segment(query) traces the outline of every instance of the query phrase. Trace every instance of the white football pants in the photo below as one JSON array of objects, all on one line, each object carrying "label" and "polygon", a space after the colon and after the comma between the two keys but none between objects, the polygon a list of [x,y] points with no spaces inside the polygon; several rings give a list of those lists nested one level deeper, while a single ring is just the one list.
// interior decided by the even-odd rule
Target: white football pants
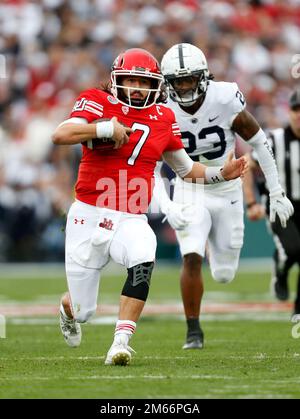
[{"label": "white football pants", "polygon": [[127,268],[146,262],[151,262],[155,260],[156,244],[156,236],[148,224],[147,217],[143,215],[130,214],[112,210],[100,208],[77,201],[72,204],[68,214],[66,229],[65,264],[68,285],[74,317],[79,322],[85,322],[96,311],[100,275],[100,271],[111,259]]},{"label": "white football pants", "polygon": [[[197,201],[195,218],[194,222],[188,225],[184,230],[176,231],[176,235],[180,246],[180,251],[183,256],[191,253],[196,253],[204,257],[207,243],[208,247],[208,256],[211,272],[214,279],[219,282],[230,282],[234,277],[238,267],[240,252],[243,242],[244,231],[243,208],[243,195],[241,185],[233,190],[220,192],[202,191],[202,205],[199,205],[199,198]],[[175,187],[174,198],[175,202],[180,202],[180,194]]]}]

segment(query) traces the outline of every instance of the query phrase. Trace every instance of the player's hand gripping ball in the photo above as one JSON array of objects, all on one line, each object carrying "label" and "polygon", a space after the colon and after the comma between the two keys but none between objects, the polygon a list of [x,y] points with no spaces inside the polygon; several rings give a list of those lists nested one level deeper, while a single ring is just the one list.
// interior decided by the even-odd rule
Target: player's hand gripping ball
[{"label": "player's hand gripping ball", "polygon": [[[94,139],[87,141],[82,142],[82,144],[86,146],[90,149],[99,149],[103,150],[108,149],[113,149],[115,143],[114,142],[111,138],[94,138]],[[92,121],[91,123],[95,124],[102,121],[110,121],[110,118],[103,118]]]}]

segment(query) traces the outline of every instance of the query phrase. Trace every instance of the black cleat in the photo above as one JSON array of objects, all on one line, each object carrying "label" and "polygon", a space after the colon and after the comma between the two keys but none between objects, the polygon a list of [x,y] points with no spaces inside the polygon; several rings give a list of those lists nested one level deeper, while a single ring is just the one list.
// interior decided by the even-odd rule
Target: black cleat
[{"label": "black cleat", "polygon": [[287,279],[286,275],[285,277],[275,276],[276,277],[272,277],[271,284],[272,290],[274,295],[277,299],[281,301],[285,301],[289,299],[289,291],[288,286]]},{"label": "black cleat", "polygon": [[188,332],[186,343],[183,345],[182,349],[202,349],[204,346],[204,334],[201,328],[200,329],[197,333],[194,332],[189,334]]},{"label": "black cleat", "polygon": [[288,281],[288,276],[286,271],[284,270],[280,270],[278,265],[279,265],[277,261],[275,259],[275,264],[271,281],[271,289],[273,294],[277,299],[281,301],[285,301],[288,300],[289,296]]}]

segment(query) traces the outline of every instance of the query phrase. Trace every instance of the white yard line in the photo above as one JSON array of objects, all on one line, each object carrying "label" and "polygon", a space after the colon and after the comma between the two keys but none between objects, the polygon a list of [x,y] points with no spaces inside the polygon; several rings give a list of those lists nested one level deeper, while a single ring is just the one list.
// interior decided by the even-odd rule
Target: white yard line
[{"label": "white yard line", "polygon": [[[33,357],[3,357],[0,354],[0,361],[10,361],[14,359],[21,361],[43,361],[47,362],[52,361],[61,361],[72,360],[87,361],[99,361],[103,360],[106,356],[77,356],[79,357],[71,356],[61,356]],[[295,353],[288,355],[284,354],[280,355],[269,355],[265,354],[264,358],[260,358],[260,354],[251,356],[232,356],[226,357],[233,360],[256,360],[260,359],[262,360],[266,360],[285,359],[283,360],[298,358],[300,354]],[[184,360],[188,359],[187,356],[138,356],[139,359],[152,360]],[[201,356],[201,360],[205,361],[212,358],[208,354]],[[290,378],[286,378],[281,380],[281,382],[289,382]],[[203,375],[193,375],[194,378],[200,377]],[[206,375],[207,378],[214,377]],[[297,377],[297,380],[300,381],[300,377]],[[295,378],[291,378],[291,380],[295,381]],[[233,379],[237,377],[232,377]],[[269,381],[272,382],[272,380]]]},{"label": "white yard line", "polygon": [[[166,379],[191,380],[189,379],[197,380],[201,379],[205,380],[220,379],[229,380],[233,380],[237,378],[233,377],[224,376],[216,375],[203,375],[181,376],[159,375],[152,375],[146,374],[148,375],[91,375],[69,376],[64,376],[64,379],[69,380],[103,380],[101,379],[110,380],[125,380],[129,379],[162,380]],[[22,376],[13,376],[9,377],[3,377],[0,379],[9,380],[18,380],[22,381],[33,380],[55,380],[58,378],[56,377]],[[109,369],[112,368],[108,366],[105,368]]]}]

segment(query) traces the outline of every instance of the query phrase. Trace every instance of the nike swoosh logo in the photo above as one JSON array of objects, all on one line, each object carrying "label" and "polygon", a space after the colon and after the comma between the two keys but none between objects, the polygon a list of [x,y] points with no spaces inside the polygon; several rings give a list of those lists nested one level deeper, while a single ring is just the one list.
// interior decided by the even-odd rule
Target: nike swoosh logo
[{"label": "nike swoosh logo", "polygon": [[209,122],[211,122],[218,118],[219,116],[220,115],[217,116],[213,118],[209,118]]},{"label": "nike swoosh logo", "polygon": [[234,204],[238,202],[238,200],[233,200],[235,201],[231,201],[231,204]]}]

